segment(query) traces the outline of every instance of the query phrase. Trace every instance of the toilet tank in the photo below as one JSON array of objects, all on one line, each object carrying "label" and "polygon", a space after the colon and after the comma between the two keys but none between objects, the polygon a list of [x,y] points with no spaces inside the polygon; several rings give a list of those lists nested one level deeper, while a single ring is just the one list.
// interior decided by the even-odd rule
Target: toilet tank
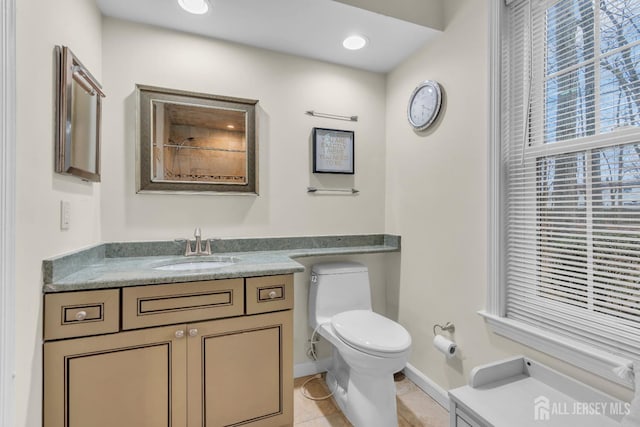
[{"label": "toilet tank", "polygon": [[353,262],[333,262],[313,265],[311,271],[311,280],[309,294],[309,325],[314,328],[319,324],[329,321],[333,315],[350,310],[372,310],[371,295],[367,266]]}]

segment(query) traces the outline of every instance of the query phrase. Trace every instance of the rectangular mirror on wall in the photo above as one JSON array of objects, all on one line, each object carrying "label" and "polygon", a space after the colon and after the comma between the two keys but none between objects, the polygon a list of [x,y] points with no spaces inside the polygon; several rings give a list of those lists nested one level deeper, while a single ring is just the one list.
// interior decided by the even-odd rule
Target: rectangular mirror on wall
[{"label": "rectangular mirror on wall", "polygon": [[55,50],[56,62],[57,97],[56,112],[56,159],[55,172],[77,176],[85,180],[100,182],[100,150],[101,112],[102,98],[105,96],[99,83],[67,46],[56,46]]},{"label": "rectangular mirror on wall", "polygon": [[138,119],[137,147],[138,151],[137,192],[204,192],[257,194],[256,121],[255,107],[258,100],[237,98],[137,85]]}]

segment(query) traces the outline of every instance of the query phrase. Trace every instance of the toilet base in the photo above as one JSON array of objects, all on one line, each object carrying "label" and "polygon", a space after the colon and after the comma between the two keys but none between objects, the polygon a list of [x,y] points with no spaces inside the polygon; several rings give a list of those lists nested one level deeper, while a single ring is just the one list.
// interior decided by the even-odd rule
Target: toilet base
[{"label": "toilet base", "polygon": [[[332,392],[336,402],[349,421],[356,427],[397,427],[396,389],[392,374],[373,376],[360,373],[343,365],[337,363],[330,369],[326,377],[327,385]],[[345,367],[347,368],[348,373],[345,379]]]}]

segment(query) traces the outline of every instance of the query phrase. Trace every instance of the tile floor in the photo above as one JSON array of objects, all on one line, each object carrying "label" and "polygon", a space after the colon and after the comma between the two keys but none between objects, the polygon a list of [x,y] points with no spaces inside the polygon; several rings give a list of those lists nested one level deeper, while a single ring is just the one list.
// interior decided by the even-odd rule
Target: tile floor
[{"label": "tile floor", "polygon": [[[405,378],[396,382],[397,396],[398,421],[399,427],[449,427],[449,416],[447,411],[427,395],[408,379]],[[294,427],[348,427],[352,426],[339,409],[332,398],[316,401],[305,398],[301,390],[302,384],[310,377],[301,377],[294,380]],[[306,389],[308,394],[314,397],[320,397],[329,393],[323,380],[313,380],[307,384]]]}]

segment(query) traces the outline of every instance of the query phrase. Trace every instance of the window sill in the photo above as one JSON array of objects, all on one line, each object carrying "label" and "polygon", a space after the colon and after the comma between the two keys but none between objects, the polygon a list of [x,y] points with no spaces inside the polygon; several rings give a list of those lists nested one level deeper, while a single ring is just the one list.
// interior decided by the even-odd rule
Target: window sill
[{"label": "window sill", "polygon": [[619,377],[614,371],[614,369],[631,364],[630,360],[578,342],[517,321],[496,315],[483,310],[477,313],[483,316],[495,334],[500,335],[552,356],[595,374],[622,386],[633,389],[633,383]]}]

